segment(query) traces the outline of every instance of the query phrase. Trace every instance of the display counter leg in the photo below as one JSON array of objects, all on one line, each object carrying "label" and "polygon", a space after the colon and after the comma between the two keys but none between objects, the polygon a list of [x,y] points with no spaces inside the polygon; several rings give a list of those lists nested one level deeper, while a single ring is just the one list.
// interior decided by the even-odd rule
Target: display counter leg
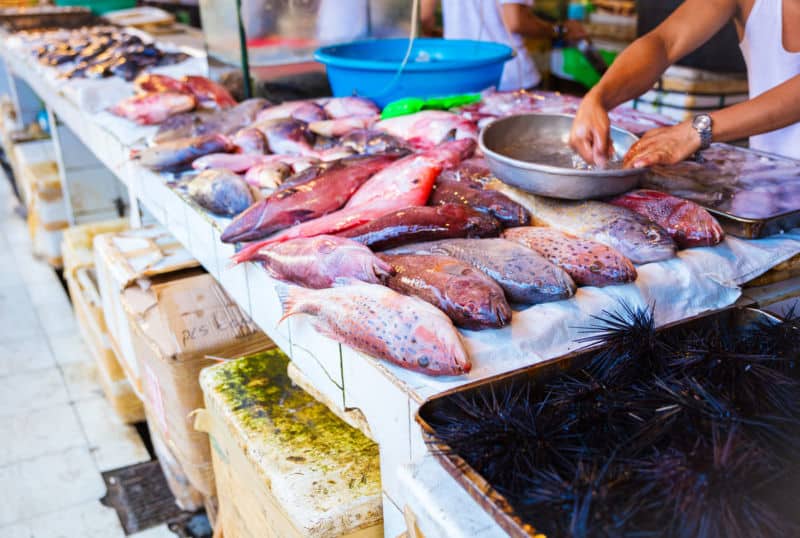
[{"label": "display counter leg", "polygon": [[129,205],[128,188],[123,185],[112,171],[107,168],[70,128],[58,120],[57,115],[48,107],[47,111],[51,133],[55,145],[62,190],[67,207],[68,221],[70,225],[122,217]]}]

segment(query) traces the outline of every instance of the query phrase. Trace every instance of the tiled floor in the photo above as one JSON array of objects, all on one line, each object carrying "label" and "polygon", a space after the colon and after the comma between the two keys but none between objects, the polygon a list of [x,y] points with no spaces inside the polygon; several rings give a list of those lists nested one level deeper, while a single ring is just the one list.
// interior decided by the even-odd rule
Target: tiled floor
[{"label": "tiled floor", "polygon": [[[119,421],[106,403],[96,379],[95,366],[80,337],[67,296],[53,270],[31,255],[26,224],[12,212],[16,203],[7,180],[0,171],[0,538],[114,538],[125,536],[116,514],[98,501],[106,494],[101,472],[148,460],[149,456],[134,428]],[[165,525],[134,535],[140,538],[175,538]]]}]

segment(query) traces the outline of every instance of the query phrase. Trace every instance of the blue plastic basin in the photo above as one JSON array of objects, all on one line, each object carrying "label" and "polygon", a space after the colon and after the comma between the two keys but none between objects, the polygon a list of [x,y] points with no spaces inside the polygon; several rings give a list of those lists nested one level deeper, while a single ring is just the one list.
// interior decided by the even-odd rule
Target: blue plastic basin
[{"label": "blue plastic basin", "polygon": [[398,76],[398,71],[408,47],[408,39],[383,39],[359,41],[319,48],[314,55],[316,60],[326,65],[328,78],[335,96],[345,96],[356,95],[371,98],[381,107],[392,101],[406,97],[435,97],[480,91],[499,84],[505,62],[513,57],[513,49],[500,43],[463,40],[420,38],[415,40],[408,62]]}]

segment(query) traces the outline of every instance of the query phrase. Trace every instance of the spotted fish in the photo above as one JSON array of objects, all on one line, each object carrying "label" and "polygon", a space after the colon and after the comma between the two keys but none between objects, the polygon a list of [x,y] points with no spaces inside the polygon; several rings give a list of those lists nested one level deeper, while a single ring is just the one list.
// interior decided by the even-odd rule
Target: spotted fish
[{"label": "spotted fish", "polygon": [[278,293],[284,312],[282,320],[297,314],[307,314],[313,317],[312,324],[322,334],[374,357],[386,360],[405,368],[431,375],[461,375],[470,371],[471,364],[459,335],[449,318],[437,308],[418,298],[404,296],[384,286],[345,280],[337,287],[321,290],[311,290],[294,287],[278,286]]},{"label": "spotted fish", "polygon": [[541,227],[519,227],[505,230],[502,237],[516,242],[537,252],[554,264],[565,270],[579,286],[594,286],[598,287],[633,282],[637,277],[637,272],[632,263],[615,249],[593,241],[577,238],[551,228]]},{"label": "spotted fish", "polygon": [[666,230],[641,215],[628,209],[597,201],[574,201],[560,200],[529,194],[497,180],[490,181],[487,187],[501,192],[527,209],[532,216],[532,224],[551,227],[577,237],[598,242],[614,248],[634,263],[641,264],[666,260],[675,256],[676,246]]}]

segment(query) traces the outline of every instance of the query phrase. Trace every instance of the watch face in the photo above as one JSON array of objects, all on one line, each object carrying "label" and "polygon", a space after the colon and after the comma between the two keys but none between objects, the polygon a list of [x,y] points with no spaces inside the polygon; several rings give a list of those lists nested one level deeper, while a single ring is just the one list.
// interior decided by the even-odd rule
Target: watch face
[{"label": "watch face", "polygon": [[694,126],[699,129],[704,130],[710,128],[711,122],[711,118],[706,115],[697,116],[694,120]]}]

